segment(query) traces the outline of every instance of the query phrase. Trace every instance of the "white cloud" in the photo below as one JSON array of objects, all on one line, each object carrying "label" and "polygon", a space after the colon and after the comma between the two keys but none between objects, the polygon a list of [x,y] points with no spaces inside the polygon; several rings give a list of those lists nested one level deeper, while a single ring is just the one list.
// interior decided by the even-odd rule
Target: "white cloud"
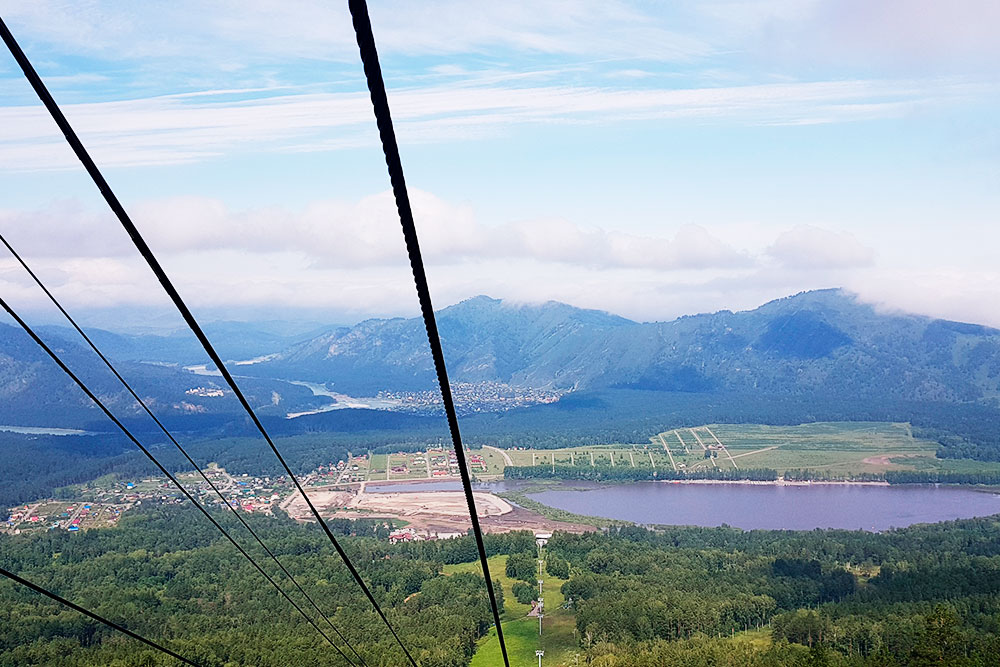
[{"label": "white cloud", "polygon": [[[216,252],[293,253],[319,267],[405,266],[406,260],[394,199],[388,191],[353,202],[332,200],[316,202],[299,211],[275,207],[232,212],[220,201],[202,197],[179,197],[141,202],[132,207],[129,213],[155,252],[174,254]],[[662,271],[746,267],[753,259],[696,225],[675,226],[671,236],[649,237],[598,228],[583,228],[565,219],[540,219],[493,225],[479,223],[471,206],[453,204],[422,190],[409,190],[423,253],[429,261],[442,265],[506,258],[598,268],[648,268]],[[71,202],[61,202],[48,209],[30,212],[0,212],[0,228],[14,232],[26,254],[48,257],[128,257],[135,251],[111,216],[90,214]]]},{"label": "white cloud", "polygon": [[699,4],[699,11],[711,20],[710,26],[702,28],[714,35],[713,43],[726,43],[749,59],[761,58],[788,72],[810,67],[833,65],[839,69],[856,68],[867,72],[876,71],[938,72],[953,71],[995,73],[995,60],[1000,54],[1000,4],[992,0],[962,0],[955,2],[932,0],[753,0],[748,1],[712,0]]},{"label": "white cloud", "polygon": [[[2,2],[3,13],[17,35],[20,31],[65,51],[115,59],[132,58],[217,61],[240,53],[245,58],[298,58],[357,62],[358,52],[346,3],[330,3],[317,0],[221,0],[209,3],[186,0],[157,4],[107,0],[103,2],[68,2],[60,0],[36,0],[30,3]],[[541,3],[521,0],[466,2],[459,0],[427,0],[418,3],[398,0],[369,3],[377,43],[382,54],[431,55],[462,53],[495,53],[499,50],[548,54],[568,54],[602,57],[628,56],[682,61],[710,50],[701,39],[667,29],[665,19],[643,12],[630,3],[613,0],[555,0]]]},{"label": "white cloud", "polygon": [[[183,293],[198,307],[324,308],[362,316],[408,312],[413,308],[413,288],[392,194],[386,192],[354,202],[319,201],[298,212],[273,208],[234,212],[212,199],[185,197],[139,203],[129,212]],[[698,282],[698,275],[736,272],[753,264],[754,259],[697,226],[676,226],[663,237],[642,237],[598,228],[584,229],[564,219],[544,219],[493,225],[481,224],[470,207],[449,202],[415,189],[410,194],[436,301],[443,305],[483,291],[511,298],[563,298],[586,303],[620,293],[623,308],[632,303],[625,292],[640,300],[647,290],[628,290],[634,282],[660,287],[666,281]],[[164,296],[112,217],[90,214],[71,203],[63,203],[35,213],[0,212],[0,229],[66,303],[88,308],[122,305],[163,305]],[[37,305],[41,301],[12,260],[0,258],[0,288]],[[615,309],[607,300],[601,307]]]},{"label": "white cloud", "polygon": [[860,242],[856,237],[849,233],[832,231],[809,225],[800,225],[779,235],[773,244],[766,250],[766,254],[776,260],[783,266],[788,268],[813,270],[818,269],[845,269],[872,266],[875,259],[874,251]]},{"label": "white cloud", "polygon": [[[686,120],[699,123],[728,122],[760,125],[844,122],[906,115],[923,107],[944,105],[995,92],[997,87],[959,81],[901,82],[855,80],[687,89],[620,90],[562,86],[513,87],[448,85],[390,92],[390,101],[400,141],[406,143],[463,139],[473,132],[496,134],[522,123],[588,123],[621,120]],[[232,101],[233,91],[212,91],[123,101],[64,105],[64,112],[99,164],[106,166],[183,163],[219,156],[255,152],[328,150],[378,144],[367,93],[264,94],[255,90],[244,93],[245,100]],[[76,163],[42,107],[32,105],[0,107],[0,168],[23,170],[66,168]]]},{"label": "white cloud", "polygon": [[[1000,312],[995,307],[1000,290],[1000,273],[965,266],[930,270],[875,264],[873,252],[849,234],[804,225],[775,234],[762,252],[731,246],[700,226],[668,226],[661,236],[642,237],[606,229],[582,227],[562,218],[486,225],[478,221],[473,209],[415,189],[411,196],[435,303],[441,307],[479,293],[523,302],[556,299],[579,306],[608,310],[639,320],[660,320],[696,312],[751,308],[769,300],[806,289],[845,286],[869,301],[913,312],[1000,326]],[[417,311],[412,282],[391,194],[386,192],[354,201],[321,201],[297,211],[274,208],[233,211],[213,199],[188,197],[149,201],[133,206],[132,215],[182,293],[199,312],[247,309],[261,317],[298,310],[313,318],[344,322],[371,316],[413,315]],[[69,202],[31,213],[0,212],[0,229],[68,306],[85,311],[113,307],[166,307],[166,298],[111,216],[92,214]],[[11,259],[0,257],[0,291],[18,308],[41,308],[45,301]]]},{"label": "white cloud", "polygon": [[918,313],[940,318],[966,322],[980,323],[1000,328],[1000,309],[996,308],[1000,300],[1000,272],[963,267],[940,267],[933,270],[891,270],[881,269],[861,272],[848,278],[844,284],[858,294],[860,298],[888,310]]}]

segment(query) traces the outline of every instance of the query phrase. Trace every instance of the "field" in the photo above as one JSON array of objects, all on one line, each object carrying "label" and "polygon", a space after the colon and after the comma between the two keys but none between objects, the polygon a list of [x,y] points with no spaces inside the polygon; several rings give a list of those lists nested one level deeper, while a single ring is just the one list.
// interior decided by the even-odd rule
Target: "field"
[{"label": "field", "polygon": [[[519,604],[513,595],[512,588],[514,581],[505,575],[506,555],[489,558],[491,576],[502,584],[504,595],[503,631],[512,667],[533,667],[537,664],[536,649],[545,650],[543,665],[565,667],[574,665],[577,653],[582,654],[575,636],[575,619],[571,609],[563,609],[565,600],[559,589],[565,581],[551,576],[546,572],[543,577],[543,596],[545,605],[542,636],[538,634],[538,618],[525,616],[530,609],[529,605]],[[470,667],[484,667],[503,664],[499,645],[495,630],[481,640]],[[454,565],[445,565],[444,574],[459,572],[481,573],[479,562]]]},{"label": "field", "polygon": [[[954,470],[958,461],[936,459],[937,443],[915,438],[908,423],[851,422],[847,423],[816,423],[794,426],[740,425],[717,424],[665,432],[651,438],[652,445],[669,451],[676,465],[690,470],[710,466],[721,468],[772,468],[780,473],[796,469],[827,472],[834,476],[846,476],[864,473],[880,473],[889,470]],[[998,470],[1000,465],[976,461],[974,465],[977,470]]]},{"label": "field", "polygon": [[[604,445],[557,449],[518,449],[506,450],[516,466],[542,465],[547,464],[585,466],[593,465],[602,466],[650,467],[660,465],[660,450],[648,448],[644,445]],[[664,453],[662,464],[669,465]],[[650,451],[653,457],[651,462]]]},{"label": "field", "polygon": [[936,458],[937,443],[914,437],[909,423],[837,422],[786,426],[715,424],[670,430],[651,437],[649,444],[595,446],[545,450],[529,449],[507,450],[515,465],[625,466],[637,468],[675,470],[770,468],[782,473],[789,470],[807,470],[828,473],[834,477],[899,470],[964,472],[979,471],[1000,471],[1000,463]]},{"label": "field", "polygon": [[[363,482],[408,481],[430,479],[458,479],[457,459],[449,447],[439,446],[424,451],[383,453],[352,456],[344,468],[335,477],[335,484]],[[503,474],[504,459],[498,451],[486,448],[479,450],[466,450],[472,474],[481,477],[499,477]],[[315,485],[328,485],[330,480],[318,475],[314,481]]]},{"label": "field", "polygon": [[[472,474],[482,479],[501,477],[508,458],[513,465],[609,466],[664,470],[771,468],[783,473],[789,469],[828,473],[832,478],[897,470],[956,472],[1000,471],[1000,463],[936,458],[937,443],[914,437],[909,424],[873,422],[827,422],[788,426],[773,426],[754,424],[711,424],[662,432],[651,437],[648,443],[597,445],[552,449],[516,448],[501,450],[489,447],[468,451],[473,465]],[[446,447],[425,452],[380,454],[351,461],[360,466],[353,480],[383,481],[458,478],[453,456]]]}]

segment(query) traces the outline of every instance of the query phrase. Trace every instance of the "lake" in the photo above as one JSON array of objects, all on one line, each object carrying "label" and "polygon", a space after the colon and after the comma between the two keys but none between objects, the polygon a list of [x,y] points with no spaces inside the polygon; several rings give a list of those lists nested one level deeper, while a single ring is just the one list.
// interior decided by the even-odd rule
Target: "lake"
[{"label": "lake", "polygon": [[[811,530],[817,528],[859,529],[877,531],[919,523],[927,523],[1000,514],[1000,495],[958,487],[923,485],[889,486],[836,484],[786,485],[714,484],[691,484],[646,482],[624,485],[602,485],[591,482],[564,482],[550,490],[528,493],[528,497],[549,506],[584,515],[623,520],[644,524],[715,526],[726,524],[746,529],[772,529]],[[369,492],[458,491],[462,488],[459,481],[425,482],[384,484],[370,483],[365,487]],[[476,485],[477,490],[499,492],[531,487],[529,482],[501,481]]]},{"label": "lake", "polygon": [[692,484],[645,482],[628,485],[603,486],[574,483],[571,488],[555,489],[529,494],[530,498],[546,505],[575,513],[647,524],[717,526],[725,524],[746,529],[778,529],[809,530],[817,528],[859,529],[877,531],[919,523],[928,523],[1000,513],[1000,495],[958,487],[924,485],[888,486],[833,484],[815,484],[800,486],[734,484]]}]

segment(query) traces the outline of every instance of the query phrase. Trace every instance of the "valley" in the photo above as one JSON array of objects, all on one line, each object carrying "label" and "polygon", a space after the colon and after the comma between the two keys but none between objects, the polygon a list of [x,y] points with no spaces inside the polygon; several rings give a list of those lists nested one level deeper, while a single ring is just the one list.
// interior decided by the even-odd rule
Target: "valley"
[{"label": "valley", "polygon": [[[887,485],[887,473],[955,475],[954,482],[977,485],[1000,485],[1000,463],[936,458],[936,444],[916,437],[907,423],[846,422],[777,426],[750,424],[713,424],[674,429],[651,436],[647,443],[580,446],[548,449],[526,447],[500,448],[489,446],[467,450],[471,476],[481,485],[476,497],[484,529],[491,532],[518,530],[592,530],[593,524],[558,512],[569,508],[573,514],[607,516],[600,509],[590,510],[566,496],[552,495],[559,488],[545,485],[551,481],[569,483],[570,496],[575,497],[572,480],[595,481],[606,485],[661,480],[684,484],[745,484],[800,487],[815,484]],[[347,452],[342,459],[321,464],[301,476],[302,483],[324,517],[343,520],[382,519],[422,539],[464,533],[470,525],[460,487],[456,455],[443,445],[412,450]],[[115,524],[118,516],[141,505],[184,503],[181,493],[161,475],[132,478],[111,474],[59,489],[58,498],[29,499],[9,509],[0,532],[18,533],[51,530],[81,530]],[[287,516],[298,522],[314,521],[306,505],[285,475],[231,471],[212,463],[204,470],[233,506],[246,513]],[[194,471],[181,471],[176,476],[194,495],[210,506],[222,503]],[[681,501],[698,506],[715,505],[712,494],[722,498],[744,494],[719,488],[699,491],[699,500]],[[711,523],[727,513],[684,514],[686,521]],[[918,517],[925,502],[928,520],[935,515],[928,510],[936,501],[929,495],[914,506]],[[86,506],[88,511],[80,522],[64,507]],[[627,512],[615,517],[647,524],[650,520]],[[892,503],[893,496],[872,497],[872,501]],[[648,497],[643,503],[674,502],[666,495],[661,502]],[[669,512],[655,522],[671,523]],[[905,483],[908,479],[888,477],[889,482]],[[736,503],[765,501],[748,497]],[[96,519],[106,507],[105,520]]]}]

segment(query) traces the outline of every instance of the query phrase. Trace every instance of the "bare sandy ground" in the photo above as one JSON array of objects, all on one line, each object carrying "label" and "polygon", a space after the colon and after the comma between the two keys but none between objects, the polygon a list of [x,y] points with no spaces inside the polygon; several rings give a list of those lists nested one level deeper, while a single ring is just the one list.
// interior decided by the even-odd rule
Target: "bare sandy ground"
[{"label": "bare sandy ground", "polygon": [[[328,518],[393,518],[406,520],[411,528],[427,534],[465,532],[472,527],[465,496],[461,491],[395,492],[366,493],[363,483],[358,489],[349,491],[319,488],[308,489],[309,497],[322,515]],[[474,497],[481,526],[485,532],[499,533],[517,530],[587,532],[595,529],[591,526],[550,520],[532,511],[518,507],[491,493],[476,491]],[[296,493],[282,502],[281,507],[296,521],[312,521],[312,516],[301,496]]]},{"label": "bare sandy ground", "polygon": [[[346,506],[351,509],[367,510],[376,513],[391,513],[398,516],[407,517],[418,514],[452,517],[465,517],[469,512],[465,494],[460,491],[433,491],[429,492],[381,493],[359,492]],[[473,492],[478,516],[483,517],[507,514],[513,511],[512,504],[492,494],[483,492]]]}]

